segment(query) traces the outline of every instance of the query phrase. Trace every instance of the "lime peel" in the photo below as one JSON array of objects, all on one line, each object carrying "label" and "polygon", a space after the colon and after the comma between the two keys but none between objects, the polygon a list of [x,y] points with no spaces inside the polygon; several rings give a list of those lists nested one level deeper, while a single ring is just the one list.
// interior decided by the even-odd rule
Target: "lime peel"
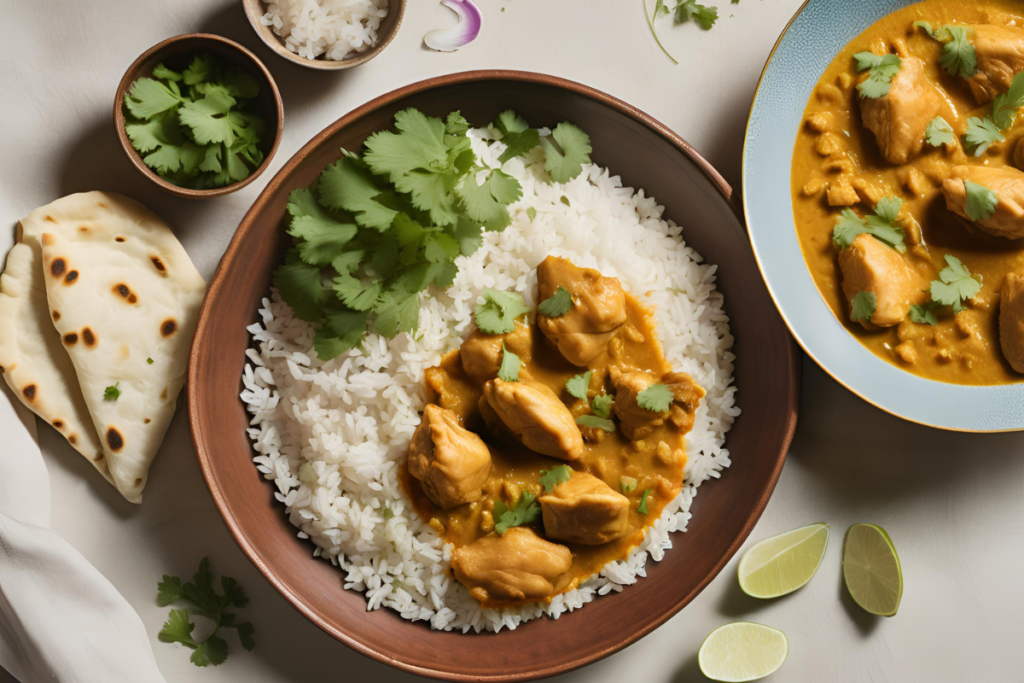
[{"label": "lime peel", "polygon": [[741,588],[746,594],[759,599],[775,598],[794,592],[809,582],[822,562],[828,544],[829,528],[826,523],[818,523],[796,529],[761,541],[744,554],[738,566],[738,577]]},{"label": "lime peel", "polygon": [[776,672],[786,660],[789,650],[788,640],[782,631],[768,626],[751,622],[736,622],[721,626],[710,633],[704,641],[699,651],[698,662],[702,673],[710,679],[727,683],[738,683],[757,680]]},{"label": "lime peel", "polygon": [[898,555],[890,537],[882,527],[870,524],[855,524],[847,532],[844,545],[843,564],[844,582],[853,600],[867,612],[880,616],[892,617],[897,613],[902,596],[903,588],[902,572]]}]

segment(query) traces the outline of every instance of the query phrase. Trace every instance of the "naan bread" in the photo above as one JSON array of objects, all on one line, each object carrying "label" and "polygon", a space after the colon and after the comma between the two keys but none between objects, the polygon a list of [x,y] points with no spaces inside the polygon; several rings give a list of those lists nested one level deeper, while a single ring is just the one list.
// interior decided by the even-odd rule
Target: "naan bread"
[{"label": "naan bread", "polygon": [[[179,393],[184,383],[188,353],[206,284],[169,228],[138,203],[110,193],[87,193],[64,198],[63,215],[50,214],[56,224],[73,223],[76,229],[41,232],[43,277],[53,321],[73,365],[115,484],[126,500],[140,502],[150,466],[172,418]],[[119,392],[116,399],[107,394]]]},{"label": "naan bread", "polygon": [[113,483],[101,445],[84,400],[71,359],[62,347],[61,338],[51,321],[43,277],[41,248],[38,242],[30,239],[14,246],[7,256],[6,268],[0,276],[0,363],[5,379],[15,395],[41,418],[59,431],[75,449],[88,459],[107,480]]}]

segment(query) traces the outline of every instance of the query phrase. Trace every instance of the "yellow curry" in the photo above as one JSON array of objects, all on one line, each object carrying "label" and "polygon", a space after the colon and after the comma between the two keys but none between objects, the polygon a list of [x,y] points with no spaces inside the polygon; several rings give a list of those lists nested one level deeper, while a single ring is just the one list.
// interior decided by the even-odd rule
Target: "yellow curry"
[{"label": "yellow curry", "polygon": [[[425,376],[430,396],[403,470],[402,482],[418,513],[453,547],[452,572],[485,607],[501,607],[546,600],[577,586],[612,561],[624,559],[643,540],[644,532],[681,490],[686,459],[684,439],[704,392],[687,374],[673,372],[655,335],[655,315],[621,287],[618,280],[550,256],[537,269],[540,306],[531,319],[524,305],[517,310],[516,295],[491,290],[484,305],[507,315],[504,329],[477,329]],[[478,307],[477,328],[497,324],[483,320]]]},{"label": "yellow curry", "polygon": [[875,23],[840,52],[822,76],[808,104],[794,150],[791,181],[796,228],[806,262],[824,299],[850,332],[876,355],[918,376],[955,384],[992,385],[1019,382],[1024,368],[1024,176],[1024,144],[1018,144],[1022,127],[1016,113],[1024,103],[1024,4],[1016,0],[926,0],[896,12]]}]

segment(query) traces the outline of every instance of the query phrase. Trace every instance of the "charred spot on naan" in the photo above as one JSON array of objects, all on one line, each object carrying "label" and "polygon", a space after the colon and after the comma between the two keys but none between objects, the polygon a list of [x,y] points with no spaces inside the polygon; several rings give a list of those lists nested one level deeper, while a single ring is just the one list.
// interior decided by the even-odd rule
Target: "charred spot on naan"
[{"label": "charred spot on naan", "polygon": [[70,270],[66,275],[64,279],[64,285],[70,285],[77,281],[80,273],[76,270]]},{"label": "charred spot on naan", "polygon": [[64,424],[62,420],[56,419],[58,420],[55,420],[51,423],[53,427],[59,430],[63,428]]},{"label": "charred spot on naan", "polygon": [[169,318],[164,321],[161,325],[160,330],[163,337],[169,337],[175,333],[177,329],[177,322],[173,319]]},{"label": "charred spot on naan", "polygon": [[74,434],[72,434],[67,437],[68,442],[73,445],[77,443],[77,436]]},{"label": "charred spot on naan", "polygon": [[66,345],[74,345],[78,340],[78,334],[73,332],[69,332],[63,336],[63,340]]},{"label": "charred spot on naan", "polygon": [[125,242],[125,238],[122,236],[116,236],[115,239],[115,241],[121,243]]},{"label": "charred spot on naan", "polygon": [[119,283],[114,286],[112,290],[113,292],[127,301],[128,303],[133,304],[137,303],[138,299],[136,294],[130,290],[128,286],[122,283]]},{"label": "charred spot on naan", "polygon": [[121,450],[124,446],[124,439],[118,430],[114,427],[109,427],[106,433],[106,438],[108,446],[112,451],[117,452]]},{"label": "charred spot on naan", "polygon": [[156,269],[162,273],[162,274],[166,275],[166,267],[162,260],[157,256],[151,256],[151,261]]},{"label": "charred spot on naan", "polygon": [[86,346],[90,347],[95,346],[97,341],[95,335],[89,327],[84,327],[81,334],[82,339]]},{"label": "charred spot on naan", "polygon": [[34,384],[30,384],[23,387],[22,392],[25,398],[29,401],[34,401],[37,391],[37,386]]},{"label": "charred spot on naan", "polygon": [[[58,278],[62,277],[66,271],[67,265],[64,259],[58,257],[53,260],[50,265],[50,272],[53,277]],[[48,236],[44,235],[44,240]]]},{"label": "charred spot on naan", "polygon": [[60,319],[60,315],[59,311],[54,310],[53,312],[52,310],[52,317],[54,321],[58,321]]}]

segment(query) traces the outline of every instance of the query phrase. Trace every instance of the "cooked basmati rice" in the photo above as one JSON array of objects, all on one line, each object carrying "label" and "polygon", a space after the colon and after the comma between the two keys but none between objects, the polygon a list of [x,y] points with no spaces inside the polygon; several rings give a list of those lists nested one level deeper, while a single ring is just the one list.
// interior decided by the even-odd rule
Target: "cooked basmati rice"
[{"label": "cooked basmati rice", "polygon": [[269,0],[266,4],[267,10],[260,20],[263,24],[271,27],[276,34],[284,39],[285,46],[291,51],[307,59],[314,59],[321,55],[330,60],[342,60],[354,54],[363,52],[376,44],[378,30],[388,11],[388,0]]},{"label": "cooked basmati rice", "polygon": [[[524,158],[507,161],[502,168],[520,180],[524,196],[510,207],[514,223],[502,232],[486,232],[483,245],[473,256],[458,258],[459,273],[449,290],[422,294],[418,333],[389,339],[370,333],[361,347],[322,364],[312,350],[313,328],[294,317],[275,291],[262,303],[261,321],[248,328],[258,349],[248,349],[242,398],[252,416],[249,432],[257,453],[255,465],[275,486],[291,522],[316,545],[313,555],[328,559],[344,571],[344,588],[365,592],[369,611],[387,605],[407,619],[428,621],[433,629],[501,631],[545,614],[553,618],[644,577],[647,556],[658,562],[672,545],[671,532],[685,530],[698,486],[731,464],[724,438],[736,416],[732,339],[715,282],[716,267],[708,265],[681,240],[682,228],[661,218],[664,209],[642,191],[625,187],[605,169],[592,164],[568,184],[549,182],[539,147]],[[690,373],[708,391],[686,440],[688,457],[683,489],[648,530],[644,542],[624,561],[610,563],[597,575],[549,603],[504,610],[483,609],[448,572],[451,549],[419,517],[403,493],[398,474],[425,402],[423,375],[471,331],[471,313],[484,287],[519,291],[531,306],[535,304],[536,266],[551,253],[618,278],[629,291],[654,307],[665,355],[675,369]],[[483,162],[492,167],[505,147],[487,130],[470,131],[474,149]],[[531,221],[526,208],[537,211]]]}]

